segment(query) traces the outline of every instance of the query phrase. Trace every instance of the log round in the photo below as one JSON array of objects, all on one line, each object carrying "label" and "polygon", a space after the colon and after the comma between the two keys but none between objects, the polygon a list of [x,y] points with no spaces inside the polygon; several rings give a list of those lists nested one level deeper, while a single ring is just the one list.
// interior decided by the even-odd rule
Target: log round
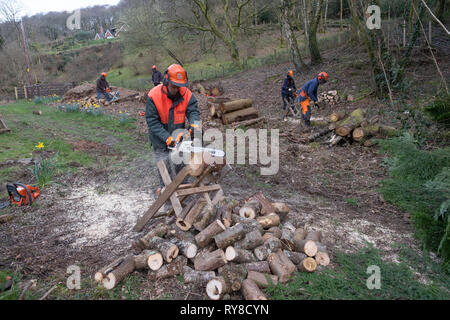
[{"label": "log round", "polygon": [[297,269],[301,272],[312,272],[317,269],[317,264],[315,259],[310,257],[306,257],[299,265],[298,263]]},{"label": "log round", "polygon": [[242,291],[243,295],[246,300],[268,300],[265,296],[254,281],[250,279],[247,279],[242,282]]}]

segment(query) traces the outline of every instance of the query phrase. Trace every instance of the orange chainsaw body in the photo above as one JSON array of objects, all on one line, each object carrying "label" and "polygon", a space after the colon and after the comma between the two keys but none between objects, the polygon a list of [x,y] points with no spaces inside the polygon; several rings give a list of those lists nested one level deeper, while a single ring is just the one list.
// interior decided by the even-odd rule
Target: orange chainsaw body
[{"label": "orange chainsaw body", "polygon": [[16,182],[12,184],[8,183],[7,186],[7,190],[9,195],[10,203],[18,206],[31,205],[36,198],[40,196],[40,192],[38,187],[34,187]]}]

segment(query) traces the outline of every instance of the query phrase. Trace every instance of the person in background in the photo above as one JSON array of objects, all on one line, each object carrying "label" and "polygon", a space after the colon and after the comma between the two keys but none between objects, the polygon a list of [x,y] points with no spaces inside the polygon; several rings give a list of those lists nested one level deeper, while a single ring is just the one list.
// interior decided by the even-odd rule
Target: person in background
[{"label": "person in background", "polygon": [[287,103],[291,103],[293,100],[296,89],[295,82],[293,78],[293,70],[289,70],[287,74],[287,76],[284,80],[282,87],[281,92],[283,103],[283,109],[286,110],[287,104]]},{"label": "person in background", "polygon": [[310,127],[311,109],[310,102],[313,101],[315,106],[319,108],[318,102],[317,93],[319,85],[327,82],[328,76],[326,72],[320,72],[317,77],[309,81],[300,88],[298,97],[296,101],[300,103],[302,110],[302,117],[306,125],[306,126]]},{"label": "person in background", "polygon": [[160,84],[162,80],[162,76],[161,72],[157,69],[156,65],[153,65],[152,70],[152,81],[155,87]]},{"label": "person in background", "polygon": [[101,99],[102,95],[104,96],[107,101],[111,101],[113,97],[112,97],[111,93],[110,95],[111,90],[110,86],[106,80],[107,73],[103,72],[97,80],[96,85],[97,100]]}]

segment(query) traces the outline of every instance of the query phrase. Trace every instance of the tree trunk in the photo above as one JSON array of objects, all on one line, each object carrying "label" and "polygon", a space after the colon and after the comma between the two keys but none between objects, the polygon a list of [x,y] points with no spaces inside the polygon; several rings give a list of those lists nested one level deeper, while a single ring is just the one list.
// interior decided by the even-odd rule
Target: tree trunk
[{"label": "tree trunk", "polygon": [[114,270],[119,264],[123,262],[125,258],[124,257],[120,257],[101,269],[95,273],[94,278],[96,282],[102,282],[103,278],[110,272]]},{"label": "tree trunk", "polygon": [[187,258],[194,258],[196,255],[198,250],[197,246],[193,243],[189,241],[185,240],[174,240],[174,242],[173,242],[179,249],[180,253],[181,253]]},{"label": "tree trunk", "polygon": [[339,113],[339,111],[337,112],[333,112],[330,116],[330,121],[332,122],[336,122],[341,120],[345,118],[346,116],[345,112],[341,111]]},{"label": "tree trunk", "polygon": [[265,234],[269,234],[276,238],[280,239],[282,234],[280,228],[275,226],[276,227],[272,227],[267,230]]},{"label": "tree trunk", "polygon": [[264,230],[261,224],[254,219],[250,219],[244,218],[236,214],[232,214],[232,223],[236,225],[241,224],[244,229],[244,233],[249,233],[255,230],[256,229],[260,231],[261,233],[265,231]]},{"label": "tree trunk", "polygon": [[250,279],[247,279],[243,281],[242,286],[242,293],[245,299],[248,300],[268,300],[265,296],[254,281]]},{"label": "tree trunk", "polygon": [[289,7],[287,3],[288,0],[280,0],[281,8],[281,16],[283,28],[287,39],[289,43],[291,58],[297,72],[301,72],[306,66],[301,57],[300,51],[299,50],[297,41],[294,33],[293,33],[291,24],[289,20]]}]

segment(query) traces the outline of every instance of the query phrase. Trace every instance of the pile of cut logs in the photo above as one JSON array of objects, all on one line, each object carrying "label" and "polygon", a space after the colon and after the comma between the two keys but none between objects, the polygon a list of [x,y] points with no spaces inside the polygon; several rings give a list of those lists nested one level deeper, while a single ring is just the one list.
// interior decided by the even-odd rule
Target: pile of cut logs
[{"label": "pile of cut logs", "polygon": [[384,138],[396,136],[398,132],[396,128],[379,123],[379,116],[376,115],[366,120],[366,112],[362,109],[356,109],[348,115],[344,112],[335,112],[330,115],[330,122],[327,127],[310,136],[309,137],[309,142],[313,141],[322,136],[324,136],[333,131],[331,138],[328,142],[330,146],[336,145],[342,141],[355,142],[359,143],[364,146],[369,147],[376,144],[376,138]]},{"label": "pile of cut logs", "polygon": [[324,92],[318,95],[319,102],[325,102],[329,104],[329,105],[333,105],[337,103],[339,101],[339,97],[337,93],[337,90],[331,90],[333,91]]},{"label": "pile of cut logs", "polygon": [[[221,119],[223,124],[226,125],[237,122],[249,121],[251,123],[259,122],[262,118],[258,118],[258,113],[256,109],[252,106],[253,102],[251,99],[242,99],[232,100],[228,98],[214,97],[208,97],[207,102],[211,117]],[[257,121],[254,119],[258,119]]]},{"label": "pile of cut logs", "polygon": [[214,206],[207,205],[202,197],[193,201],[184,208],[193,217],[181,219],[175,217],[167,218],[166,222],[153,225],[147,234],[133,242],[133,247],[137,254],[132,254],[117,260],[98,271],[95,275],[95,280],[101,283],[107,289],[112,289],[129,274],[135,270],[148,269],[148,279],[155,280],[182,275],[184,284],[195,283],[204,286],[207,295],[211,300],[230,299],[232,294],[241,293],[246,300],[267,300],[262,289],[267,288],[270,284],[285,283],[291,279],[296,271],[303,272],[314,272],[319,265],[326,266],[331,262],[326,247],[321,241],[321,233],[317,231],[307,231],[289,219],[290,208],[285,203],[275,203],[268,200],[260,191],[251,197],[242,201],[240,207],[238,201],[232,200],[228,201],[224,198]]},{"label": "pile of cut logs", "polygon": [[201,94],[208,96],[219,96],[223,95],[224,91],[222,87],[217,85],[206,87],[199,83],[194,83],[192,87],[192,89],[194,92],[198,92]]}]

